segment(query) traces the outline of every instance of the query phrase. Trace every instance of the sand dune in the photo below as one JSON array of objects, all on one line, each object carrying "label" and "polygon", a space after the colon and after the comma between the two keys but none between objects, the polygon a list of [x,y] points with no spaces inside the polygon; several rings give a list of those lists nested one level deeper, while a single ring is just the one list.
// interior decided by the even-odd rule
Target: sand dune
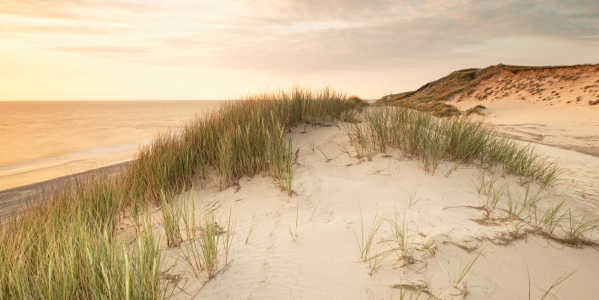
[{"label": "sand dune", "polygon": [[583,107],[590,110],[599,110],[599,79],[599,65],[590,65],[588,66],[578,66],[554,68],[530,69],[518,71],[513,71],[502,69],[496,74],[478,84],[475,88],[457,96],[457,101],[477,99],[492,101],[503,99],[515,99],[530,103],[534,103],[541,106],[570,107],[568,106]]},{"label": "sand dune", "polygon": [[466,110],[477,105],[482,105],[487,108],[483,110],[484,116],[480,117],[500,131],[516,139],[533,143],[538,150],[544,153],[553,160],[559,162],[564,172],[564,180],[574,192],[573,196],[582,201],[590,202],[596,205],[599,203],[599,190],[596,183],[599,179],[599,166],[596,159],[599,155],[599,110],[585,105],[578,106],[572,105],[560,107],[554,106],[541,106],[537,104],[506,97],[501,99],[486,99],[481,101],[472,99],[459,102],[449,102],[462,110]]},{"label": "sand dune", "polygon": [[464,111],[478,105],[484,106],[482,119],[492,125],[498,130],[516,139],[533,143],[537,149],[546,154],[553,160],[559,162],[564,172],[564,182],[572,192],[571,195],[579,201],[589,203],[596,206],[599,202],[599,190],[595,184],[599,179],[599,166],[594,158],[599,157],[599,105],[592,105],[599,97],[599,66],[566,67],[561,68],[526,70],[515,72],[504,70],[477,85],[476,89],[470,93],[463,93],[446,102]]},{"label": "sand dune", "polygon": [[[192,198],[199,213],[203,204],[213,205],[222,225],[231,209],[237,224],[228,266],[224,267],[224,257],[219,257],[219,274],[208,282],[204,272],[197,278],[181,263],[182,247],[167,249],[167,266],[172,273],[167,278],[181,278],[174,291],[176,299],[400,299],[400,294],[423,288],[422,300],[431,295],[436,299],[528,299],[529,291],[532,299],[539,299],[560,277],[571,275],[557,288],[550,291],[548,299],[555,295],[560,299],[594,299],[599,292],[599,252],[596,247],[564,244],[533,233],[514,235],[515,221],[503,218],[500,210],[489,212],[482,209],[488,196],[476,190],[482,179],[482,171],[475,167],[463,166],[446,177],[446,172],[452,165],[442,165],[433,175],[425,172],[420,162],[408,159],[393,150],[365,159],[356,159],[343,127],[308,128],[307,134],[299,127],[292,132],[294,153],[299,148],[294,171],[293,196],[288,197],[269,176],[243,177],[232,187],[219,192],[217,179],[196,180],[195,187],[178,197],[179,204]],[[362,226],[366,234],[372,227],[373,221],[381,218],[399,220],[398,224],[405,224],[407,244],[405,258],[396,250],[380,261],[380,269],[372,275],[371,262],[361,261],[358,249],[362,239]],[[563,160],[572,168],[565,181],[550,189],[544,205],[550,205],[559,200],[559,192],[572,186],[570,180],[579,183],[593,198],[592,183],[580,181],[599,167],[599,158],[543,145],[540,150]],[[375,235],[371,256],[399,246],[390,223],[385,221]],[[514,196],[526,193],[517,178],[508,176],[505,180]],[[459,284],[457,274],[480,254]],[[254,214],[258,220],[255,231],[245,244]],[[590,203],[576,202],[574,209],[588,210]],[[124,236],[134,236],[132,227],[124,226]],[[160,225],[154,224],[155,233],[163,234]],[[497,207],[507,207],[507,199],[502,199]],[[297,214],[297,237],[291,237],[295,231]],[[154,217],[157,223],[161,215],[157,212]],[[343,148],[349,149],[349,156]]]}]

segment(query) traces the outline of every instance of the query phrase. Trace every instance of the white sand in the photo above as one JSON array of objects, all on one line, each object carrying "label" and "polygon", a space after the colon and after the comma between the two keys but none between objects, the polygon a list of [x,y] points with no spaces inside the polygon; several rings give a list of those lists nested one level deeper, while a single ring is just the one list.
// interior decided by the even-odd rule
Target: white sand
[{"label": "white sand", "polygon": [[592,203],[596,208],[599,203],[599,159],[599,110],[589,107],[543,107],[523,101],[507,98],[479,101],[473,100],[451,103],[461,110],[465,110],[476,105],[481,105],[485,106],[483,119],[499,130],[521,140],[532,142],[537,150],[558,162],[564,171],[563,178],[568,187],[574,192],[569,194],[581,201]]},{"label": "white sand", "polygon": [[[481,219],[484,212],[475,208],[484,204],[487,198],[476,191],[480,171],[473,167],[463,166],[445,178],[445,173],[452,164],[442,165],[434,175],[425,173],[420,162],[404,159],[396,152],[375,155],[371,161],[350,158],[337,144],[349,147],[345,131],[336,127],[309,128],[307,134],[301,134],[298,128],[292,134],[294,152],[299,146],[299,161],[294,167],[293,197],[289,197],[277,187],[272,178],[260,176],[239,179],[239,185],[219,192],[216,181],[197,181],[194,188],[179,198],[194,197],[199,211],[201,202],[214,204],[222,225],[231,207],[237,222],[236,233],[229,258],[230,264],[224,268],[224,256],[219,259],[219,274],[208,282],[204,273],[196,279],[178,258],[180,247],[167,250],[167,265],[182,279],[175,291],[176,299],[399,299],[401,290],[393,287],[400,284],[428,285],[427,290],[442,299],[528,299],[529,286],[533,299],[538,299],[559,277],[576,271],[556,290],[558,299],[595,299],[599,293],[599,251],[590,247],[576,249],[533,235],[505,245],[496,237],[513,226],[509,221],[497,226],[482,226],[470,219]],[[402,220],[405,214],[411,248],[418,249],[431,238],[436,240],[431,250],[412,250],[413,262],[408,264],[392,254],[383,261],[383,267],[371,277],[368,273],[370,263],[360,261],[355,234],[361,236],[361,218],[364,223],[364,230],[368,231],[375,216],[393,217],[396,211]],[[372,254],[396,247],[389,224],[385,223],[377,234],[372,249]],[[599,166],[599,158],[558,149],[565,159],[573,159],[588,167]],[[460,286],[467,294],[455,287],[456,274],[460,268],[482,251],[481,255]],[[253,213],[260,218],[256,230],[245,244]],[[289,230],[295,231],[297,206],[299,213],[296,243],[292,241]],[[421,199],[409,209],[410,194],[418,187],[414,199]],[[508,178],[514,190],[521,192],[515,178]],[[327,162],[324,155],[316,148],[313,154],[311,143],[333,159]],[[160,232],[160,225],[154,224],[155,231]],[[550,153],[555,149],[542,148]],[[309,220],[316,207],[313,219]]]},{"label": "white sand", "polygon": [[574,68],[523,71],[515,74],[505,70],[480,83],[472,93],[461,94],[448,103],[464,110],[479,104],[486,107],[487,119],[498,128],[520,139],[576,151],[599,157],[599,103],[590,106],[589,102],[599,101],[599,65]]}]

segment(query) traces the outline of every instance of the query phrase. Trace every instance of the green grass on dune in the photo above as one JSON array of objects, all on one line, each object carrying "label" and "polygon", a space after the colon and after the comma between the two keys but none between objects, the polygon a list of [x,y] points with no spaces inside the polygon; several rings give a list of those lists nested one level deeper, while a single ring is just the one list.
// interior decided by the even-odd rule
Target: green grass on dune
[{"label": "green grass on dune", "polygon": [[504,174],[511,174],[537,181],[543,185],[551,185],[558,179],[559,170],[556,164],[547,162],[546,158],[537,154],[531,146],[524,146],[513,140],[499,135],[490,127],[486,125],[481,121],[473,121],[463,117],[455,117],[448,120],[437,118],[427,113],[400,107],[379,107],[364,114],[360,122],[346,126],[346,130],[354,144],[359,148],[358,152],[365,154],[374,151],[385,152],[388,147],[398,148],[405,156],[411,157],[422,161],[427,171],[434,173],[440,164],[445,161],[455,162],[450,171],[464,164],[475,164],[485,169],[498,169]]},{"label": "green grass on dune", "polygon": [[[283,135],[286,129],[302,123],[317,125],[327,125],[337,119],[353,118],[353,104],[346,102],[345,94],[326,88],[315,90],[294,88],[290,90],[250,95],[240,101],[230,101],[206,116],[192,120],[179,130],[167,132],[154,140],[152,144],[139,150],[135,160],[116,177],[99,176],[90,180],[75,182],[56,189],[45,196],[44,202],[13,218],[0,227],[0,299],[163,299],[168,297],[165,281],[161,274],[163,257],[147,221],[148,205],[159,205],[162,200],[191,186],[193,176],[202,176],[215,171],[220,175],[220,189],[228,188],[239,177],[266,173],[273,177],[283,189],[290,190],[292,177],[290,141]],[[122,217],[127,214],[131,215],[139,225],[137,241],[130,245],[119,239],[116,233]],[[169,244],[179,243],[175,237]]]}]

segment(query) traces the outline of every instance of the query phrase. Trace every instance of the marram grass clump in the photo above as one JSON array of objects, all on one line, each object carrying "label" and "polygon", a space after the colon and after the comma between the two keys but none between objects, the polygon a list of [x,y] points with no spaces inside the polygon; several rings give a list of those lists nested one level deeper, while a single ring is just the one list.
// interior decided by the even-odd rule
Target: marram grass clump
[{"label": "marram grass clump", "polygon": [[[220,176],[219,188],[224,189],[234,184],[239,177],[269,174],[291,195],[293,175],[290,140],[284,134],[299,123],[326,126],[339,119],[350,121],[355,119],[354,106],[346,101],[346,95],[326,87],[319,90],[297,88],[251,95],[237,101],[229,101],[213,112],[190,121],[180,129],[163,133],[149,145],[142,148],[132,162],[117,176],[102,176],[65,184],[44,195],[41,199],[33,199],[38,205],[2,223],[0,231],[0,299],[163,299],[169,297],[168,281],[160,276],[164,269],[160,245],[164,245],[164,241],[156,241],[149,225],[149,205],[168,205],[173,195],[191,187],[193,176],[204,177],[215,170]],[[139,236],[132,244],[121,241],[118,232],[122,218],[128,215],[132,218]],[[178,209],[170,206],[163,211],[170,217],[166,226],[171,234],[170,246],[177,246],[183,238],[177,226],[181,217],[168,214]],[[204,263],[210,275],[214,275],[216,265]]]},{"label": "marram grass clump", "polygon": [[466,116],[466,117],[472,114],[484,115],[484,113],[480,110],[482,109],[486,109],[486,107],[482,105],[477,105],[469,109],[464,112],[464,116]]},{"label": "marram grass clump", "polygon": [[359,96],[352,95],[347,98],[346,101],[352,108],[361,108],[366,106],[370,106],[370,104],[369,102],[358,97]]},{"label": "marram grass clump", "polygon": [[426,171],[434,173],[442,162],[454,162],[448,174],[459,166],[465,164],[474,164],[484,168],[500,169],[502,174],[510,174],[536,181],[543,185],[551,185],[558,179],[559,169],[555,163],[548,162],[546,158],[536,153],[532,146],[525,146],[513,140],[502,136],[481,121],[474,121],[464,117],[455,117],[448,120],[437,118],[427,113],[399,107],[380,107],[364,113],[361,117],[360,121],[346,126],[346,131],[361,156],[366,156],[375,151],[385,152],[389,146],[398,149],[405,155],[422,161]]},{"label": "marram grass clump", "polygon": [[265,171],[273,176],[284,189],[289,189],[292,176],[290,168],[291,161],[290,156],[291,150],[289,140],[283,135],[287,130],[301,123],[326,126],[335,120],[352,118],[352,105],[346,101],[345,95],[327,88],[317,91],[295,88],[290,91],[281,91],[251,95],[240,101],[230,101],[211,113],[202,118],[198,118],[188,123],[180,131],[168,133],[155,140],[153,144],[142,149],[137,159],[127,171],[125,178],[127,182],[125,192],[130,195],[141,195],[145,198],[159,202],[161,190],[173,194],[191,185],[192,175],[204,176],[212,167],[220,173],[220,188],[224,189],[234,184],[235,179],[244,176],[252,176]]}]

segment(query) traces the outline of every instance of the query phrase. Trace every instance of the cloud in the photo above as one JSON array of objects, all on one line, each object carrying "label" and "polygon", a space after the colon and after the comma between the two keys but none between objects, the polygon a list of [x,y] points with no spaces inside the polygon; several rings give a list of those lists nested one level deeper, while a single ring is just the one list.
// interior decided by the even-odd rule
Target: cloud
[{"label": "cloud", "polygon": [[125,3],[114,1],[86,0],[83,1],[79,0],[3,0],[0,4],[0,14],[9,15],[13,15],[36,18],[63,19],[78,19],[84,17],[87,12],[102,10],[114,10],[138,13],[146,11],[148,6],[139,4],[129,3]]},{"label": "cloud", "polygon": [[[303,72],[393,67],[467,57],[469,47],[487,44],[490,40],[528,37],[565,40],[595,46],[599,40],[599,9],[595,0],[577,1],[556,0],[540,1],[527,0],[519,1],[443,0],[426,1],[290,0],[223,0],[218,2],[190,0],[163,2],[152,1],[134,2],[87,0],[3,0],[0,5],[0,14],[25,16],[35,19],[64,19],[72,23],[21,24],[10,29],[17,35],[36,31],[42,34],[54,32],[88,35],[98,33],[106,34],[81,40],[75,38],[63,40],[45,37],[43,49],[128,61],[135,57],[137,61],[160,64],[209,66],[218,68],[255,69],[270,71]],[[114,11],[126,13],[115,17]],[[94,16],[91,21],[85,18],[90,14]],[[119,23],[118,29],[114,29],[114,23]]]},{"label": "cloud", "polygon": [[68,34],[87,35],[91,35],[115,33],[116,29],[98,27],[96,26],[67,26],[63,25],[59,26],[31,25],[23,24],[17,25],[15,24],[5,23],[0,25],[0,36],[16,38],[29,34]]},{"label": "cloud", "polygon": [[95,55],[110,56],[133,55],[138,55],[151,52],[145,48],[134,46],[91,46],[89,47],[49,47],[44,49],[48,50],[66,52],[82,54]]},{"label": "cloud", "polygon": [[451,1],[405,2],[375,1],[371,2],[353,1],[303,1],[287,0],[274,3],[261,1],[244,1],[248,8],[240,14],[229,16],[225,27],[199,31],[193,34],[157,39],[152,49],[171,48],[169,62],[184,64],[207,64],[231,68],[275,70],[287,70],[291,72],[316,71],[403,65],[458,57],[461,50],[471,46],[481,45],[493,39],[530,37],[584,41],[593,36],[599,36],[599,12],[591,1],[574,3],[561,1],[538,2],[534,1]]}]

